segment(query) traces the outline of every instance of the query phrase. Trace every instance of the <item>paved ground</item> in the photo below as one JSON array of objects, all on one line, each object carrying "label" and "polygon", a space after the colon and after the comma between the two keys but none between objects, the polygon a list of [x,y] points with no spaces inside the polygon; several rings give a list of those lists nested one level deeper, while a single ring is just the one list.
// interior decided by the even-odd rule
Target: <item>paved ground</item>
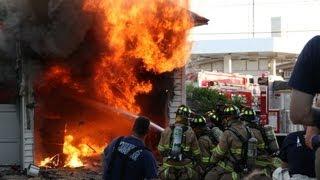
[{"label": "paved ground", "polygon": [[28,180],[26,179],[35,180],[47,180],[45,179],[52,180],[58,180],[62,179],[75,180],[91,180],[102,179],[102,175],[101,171],[97,170],[92,170],[84,168],[80,168],[72,169],[68,168],[50,169],[41,169],[39,177],[27,177],[24,172],[21,172],[15,168],[8,167],[2,168],[4,167],[0,168],[0,180]]}]

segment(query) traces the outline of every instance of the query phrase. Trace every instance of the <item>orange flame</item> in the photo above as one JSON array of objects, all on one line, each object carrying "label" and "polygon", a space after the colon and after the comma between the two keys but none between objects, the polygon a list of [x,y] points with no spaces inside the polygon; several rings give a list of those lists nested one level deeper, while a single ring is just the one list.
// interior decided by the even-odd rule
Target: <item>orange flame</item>
[{"label": "orange flame", "polygon": [[[140,112],[140,108],[135,101],[136,94],[149,93],[152,89],[152,85],[148,82],[139,82],[136,76],[137,72],[136,66],[142,62],[144,68],[148,71],[159,73],[167,72],[184,66],[190,49],[190,45],[187,41],[187,33],[192,25],[191,19],[187,11],[168,0],[153,0],[148,2],[141,0],[133,0],[129,1],[125,0],[114,1],[110,0],[87,0],[84,6],[85,11],[102,11],[102,22],[105,33],[103,36],[103,40],[110,53],[105,54],[97,64],[95,81],[97,82],[96,88],[100,97],[104,98],[106,103],[110,104],[118,108],[124,109],[136,113]],[[188,4],[188,0],[183,2],[184,8]]]},{"label": "orange flame", "polygon": [[100,147],[96,146],[90,147],[83,139],[83,142],[76,147],[72,143],[74,139],[75,138],[71,135],[67,135],[64,139],[63,152],[66,156],[67,154],[67,159],[64,166],[66,167],[70,167],[72,168],[84,166],[84,164],[81,160],[80,158],[83,157],[89,157],[94,155],[101,154],[103,151],[105,146]]},{"label": "orange flame", "polygon": [[65,167],[79,167],[83,166],[83,164],[81,160],[79,158],[81,155],[81,151],[72,145],[72,143],[73,139],[74,139],[72,135],[67,135],[69,136],[65,136],[63,148],[63,153],[67,155],[68,155],[65,165]]},{"label": "orange flame", "polygon": [[[52,66],[45,74],[46,87],[53,88],[63,86],[72,91],[70,94],[83,94],[98,99],[109,106],[128,111],[137,114],[141,112],[141,107],[136,101],[138,94],[146,94],[152,91],[152,84],[140,73],[147,72],[151,72],[156,74],[173,71],[174,69],[183,67],[186,63],[189,54],[190,44],[187,40],[187,33],[193,24],[189,12],[185,9],[188,9],[188,0],[180,0],[178,5],[169,0],[86,0],[83,7],[84,11],[91,12],[97,14],[98,24],[96,27],[96,34],[102,42],[102,51],[98,59],[89,60],[93,68],[92,72],[86,73],[91,75],[84,80],[74,79],[72,68],[67,65],[60,66]],[[98,146],[101,140],[93,138],[81,141],[81,138],[86,137],[83,132],[75,131],[64,136],[63,153],[68,156],[65,165],[67,167],[75,167],[84,166],[83,158],[91,156],[95,154],[102,153],[103,147]],[[119,121],[113,123],[107,120],[101,123],[98,128],[110,131],[124,132],[123,127],[129,127],[130,122]],[[41,164],[48,164],[52,159],[46,158]],[[107,138],[112,139],[113,135]],[[87,128],[90,131],[95,131]],[[111,126],[115,128],[107,127]]]},{"label": "orange flame", "polygon": [[[66,156],[66,160],[64,163],[64,167],[70,167],[72,168],[81,167],[85,165],[81,159],[81,158],[86,157],[88,157],[101,154],[103,151],[105,146],[100,147],[95,145],[91,146],[85,141],[87,140],[83,140],[81,144],[77,145],[79,146],[77,147],[73,144],[74,138],[72,135],[66,135],[64,138],[63,150],[63,154],[67,155]],[[54,162],[56,155],[52,157],[48,157],[41,161],[39,165],[42,167],[46,167],[50,164],[52,164],[52,166],[57,167],[59,164],[59,162]]]},{"label": "orange flame", "polygon": [[53,157],[48,157],[46,158],[40,162],[39,166],[42,167],[46,167],[49,163],[53,162]]},{"label": "orange flame", "polygon": [[84,93],[85,91],[84,87],[81,86],[80,83],[79,83],[75,81],[71,78],[71,73],[69,69],[63,66],[55,65],[51,67],[50,67],[46,73],[44,77],[45,82],[47,82],[48,83],[44,85],[47,85],[51,87],[56,87],[54,86],[58,83],[62,85],[65,85],[79,93]]}]

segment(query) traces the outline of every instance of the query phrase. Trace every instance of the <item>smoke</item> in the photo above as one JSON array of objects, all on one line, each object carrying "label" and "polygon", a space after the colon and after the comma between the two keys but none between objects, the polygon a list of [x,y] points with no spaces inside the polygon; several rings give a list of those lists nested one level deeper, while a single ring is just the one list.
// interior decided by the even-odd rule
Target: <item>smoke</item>
[{"label": "smoke", "polygon": [[[4,51],[9,55],[14,57],[15,53],[15,43],[17,39],[21,40],[35,52],[39,55],[47,59],[66,58],[76,51],[83,42],[87,33],[93,25],[94,18],[96,14],[83,10],[83,5],[85,0],[0,0],[0,21],[3,25],[0,29],[0,50]],[[201,18],[191,13],[191,16],[201,22]],[[180,0],[180,6],[182,1]]]},{"label": "smoke", "polygon": [[48,58],[66,58],[77,49],[83,40],[88,30],[92,27],[93,15],[83,11],[82,6],[83,0],[0,0],[0,11],[6,14],[1,17],[3,20],[3,27],[0,31],[0,49],[10,55],[14,56],[15,43],[18,38],[40,56]]},{"label": "smoke", "polygon": [[17,31],[21,20],[22,14],[22,9],[19,5],[24,3],[20,2],[22,3],[17,3],[20,1],[16,0],[0,0],[0,19],[1,23],[0,34],[0,50],[5,54],[11,57],[14,57],[15,47],[15,41],[18,31]]},{"label": "smoke", "polygon": [[[36,20],[30,23],[26,23],[25,27],[23,30],[22,36],[24,40],[30,43],[30,45],[34,51],[43,56],[54,57],[66,57],[68,56],[77,49],[79,45],[83,40],[87,32],[90,28],[92,24],[92,20],[93,16],[87,13],[82,10],[82,0],[49,0],[48,3],[47,19],[43,19],[40,25],[36,26],[34,24],[38,22]],[[37,4],[32,4],[38,1],[36,0],[30,0],[31,4],[33,8],[37,8]],[[41,16],[43,12],[36,12],[35,16]]]}]

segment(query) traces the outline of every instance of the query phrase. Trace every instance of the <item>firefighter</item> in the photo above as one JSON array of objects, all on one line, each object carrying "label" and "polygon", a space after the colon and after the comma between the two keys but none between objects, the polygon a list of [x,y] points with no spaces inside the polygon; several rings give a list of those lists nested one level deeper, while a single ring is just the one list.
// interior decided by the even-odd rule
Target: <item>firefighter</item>
[{"label": "firefighter", "polygon": [[156,160],[151,151],[146,147],[144,143],[146,136],[149,131],[150,121],[147,117],[138,117],[135,121],[132,130],[132,135],[125,137],[120,137],[114,140],[108,145],[104,151],[103,155],[103,180],[130,180],[153,179],[157,178],[157,165]]},{"label": "firefighter", "polygon": [[219,117],[218,116],[217,112],[214,110],[210,110],[212,111],[207,111],[209,112],[205,113],[205,117],[208,121],[207,123],[209,128],[211,129],[213,127],[221,126],[221,122]]},{"label": "firefighter", "polygon": [[[205,114],[205,118],[209,121],[209,124],[207,130],[209,134],[209,136],[213,144],[213,148],[214,147],[218,144],[222,134],[223,134],[223,132],[219,127],[223,126],[222,125],[222,123],[217,115],[215,111],[210,111]],[[208,125],[208,122],[207,123]]]},{"label": "firefighter", "polygon": [[239,119],[240,113],[239,109],[235,106],[229,105],[224,108],[224,122],[226,125],[226,129],[220,139],[219,143],[216,148],[214,148],[210,161],[213,163],[217,163],[217,167],[214,168],[207,173],[205,179],[210,180],[214,180],[231,179],[235,180],[239,179],[244,175],[248,173],[254,166],[256,154],[256,147],[257,141],[248,127]]},{"label": "firefighter", "polygon": [[216,115],[218,120],[220,121],[216,121],[216,124],[214,124],[218,127],[219,127],[220,130],[224,131],[225,127],[223,126],[222,121],[224,117],[224,112],[223,112],[226,105],[221,101],[218,101],[216,105],[216,106],[215,110],[212,110],[213,113],[214,111]]},{"label": "firefighter", "polygon": [[199,175],[196,173],[201,170],[195,170],[201,160],[200,148],[195,134],[191,127],[187,125],[189,124],[188,119],[191,113],[191,109],[184,105],[181,105],[178,109],[176,113],[176,123],[168,127],[162,132],[159,144],[158,149],[163,158],[163,163],[162,167],[160,171],[160,175],[161,179],[174,179],[172,180],[180,179],[178,180],[187,179],[199,179]]},{"label": "firefighter", "polygon": [[[256,161],[256,167],[263,170],[267,175],[271,175],[273,171],[281,165],[282,164],[278,163],[282,161],[276,159],[274,156],[279,150],[279,147],[277,141],[271,143],[269,139],[275,138],[275,136],[272,129],[271,133],[266,132],[267,129],[262,126],[257,120],[256,114],[254,110],[248,107],[244,107],[242,110],[241,115],[241,120],[243,120],[247,126],[251,129],[254,135],[258,142],[257,144],[258,154]],[[268,136],[274,136],[274,137],[269,138]]]},{"label": "firefighter", "polygon": [[196,135],[198,140],[201,153],[201,158],[202,156],[201,163],[201,167],[204,171],[204,175],[206,171],[211,166],[210,161],[211,153],[214,147],[215,147],[213,141],[214,137],[211,136],[210,131],[207,127],[206,124],[206,120],[203,116],[199,115],[196,115],[192,120],[190,124]]}]

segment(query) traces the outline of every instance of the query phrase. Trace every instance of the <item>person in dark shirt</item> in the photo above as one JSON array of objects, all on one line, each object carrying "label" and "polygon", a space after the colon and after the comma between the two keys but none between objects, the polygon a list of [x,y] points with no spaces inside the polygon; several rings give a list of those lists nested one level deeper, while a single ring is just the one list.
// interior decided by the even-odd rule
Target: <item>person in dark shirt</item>
[{"label": "person in dark shirt", "polygon": [[147,118],[143,117],[138,117],[135,121],[133,128],[133,132],[131,136],[118,138],[112,141],[109,145],[104,151],[103,168],[103,180],[133,180],[156,179],[157,177],[157,166],[156,161],[151,151],[146,148],[144,144],[144,140],[149,128],[150,122]]},{"label": "person in dark shirt", "polygon": [[317,178],[320,179],[320,148],[318,148],[320,145],[319,126],[320,128],[320,109],[316,107],[313,107],[313,101],[315,94],[320,93],[320,36],[315,36],[306,44],[299,56],[291,76],[289,83],[289,85],[293,88],[292,92],[290,110],[290,118],[294,124],[300,124],[306,125],[314,127],[308,127],[305,138],[306,145],[311,148],[317,150],[316,155],[316,160],[315,164]]},{"label": "person in dark shirt", "polygon": [[301,175],[306,176],[310,178],[315,178],[315,171],[314,167],[315,157],[315,152],[306,146],[304,136],[306,132],[304,131],[299,131],[297,132],[291,133],[287,136],[283,142],[280,152],[279,157],[282,161],[282,168],[287,168],[289,171],[290,176],[299,177],[298,179],[302,179],[301,178]]}]

